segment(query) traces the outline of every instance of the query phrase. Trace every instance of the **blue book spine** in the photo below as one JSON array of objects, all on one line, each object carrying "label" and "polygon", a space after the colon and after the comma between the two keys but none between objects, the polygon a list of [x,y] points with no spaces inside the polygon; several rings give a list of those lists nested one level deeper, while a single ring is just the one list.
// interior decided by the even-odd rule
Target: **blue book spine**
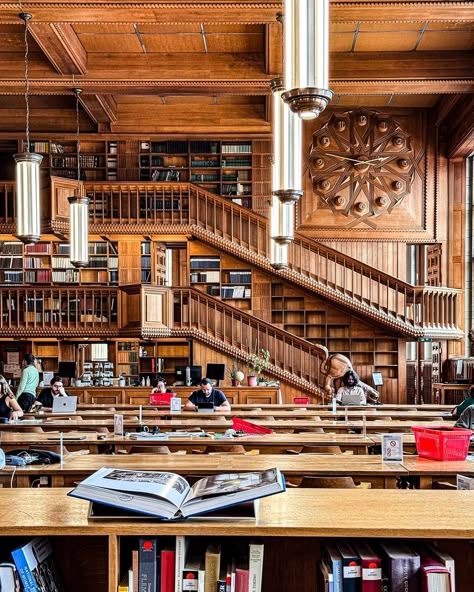
[{"label": "blue book spine", "polygon": [[12,556],[21,580],[23,586],[24,592],[39,592],[39,589],[24,552],[22,548],[18,548],[12,552]]},{"label": "blue book spine", "polygon": [[158,592],[159,589],[156,584],[157,568],[157,542],[156,538],[139,538],[139,588],[138,592]]}]

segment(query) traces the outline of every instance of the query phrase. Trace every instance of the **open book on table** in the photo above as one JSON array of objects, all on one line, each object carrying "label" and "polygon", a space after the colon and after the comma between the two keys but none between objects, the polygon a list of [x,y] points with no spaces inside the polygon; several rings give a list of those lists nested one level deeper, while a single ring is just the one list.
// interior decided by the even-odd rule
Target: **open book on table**
[{"label": "open book on table", "polygon": [[199,480],[191,486],[182,476],[168,472],[124,469],[102,468],[84,480],[67,495],[138,513],[150,515],[166,519],[184,518],[215,511],[227,507],[251,501],[285,491],[285,481],[278,467],[259,472],[229,473],[208,476]]}]

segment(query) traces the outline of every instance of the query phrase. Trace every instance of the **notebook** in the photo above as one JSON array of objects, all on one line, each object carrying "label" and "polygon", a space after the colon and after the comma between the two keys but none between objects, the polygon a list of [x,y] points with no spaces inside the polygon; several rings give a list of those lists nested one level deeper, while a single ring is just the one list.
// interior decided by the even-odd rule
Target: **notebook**
[{"label": "notebook", "polygon": [[58,396],[53,399],[52,413],[69,414],[75,414],[77,407],[77,396],[68,396],[64,397],[62,396]]}]

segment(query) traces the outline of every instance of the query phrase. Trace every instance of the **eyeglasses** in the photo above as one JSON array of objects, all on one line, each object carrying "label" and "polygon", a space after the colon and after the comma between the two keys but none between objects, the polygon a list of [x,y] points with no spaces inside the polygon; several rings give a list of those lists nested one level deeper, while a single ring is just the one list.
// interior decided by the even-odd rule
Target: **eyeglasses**
[{"label": "eyeglasses", "polygon": [[55,383],[57,384],[53,384],[52,386],[58,388],[60,388],[64,385],[61,383]]}]

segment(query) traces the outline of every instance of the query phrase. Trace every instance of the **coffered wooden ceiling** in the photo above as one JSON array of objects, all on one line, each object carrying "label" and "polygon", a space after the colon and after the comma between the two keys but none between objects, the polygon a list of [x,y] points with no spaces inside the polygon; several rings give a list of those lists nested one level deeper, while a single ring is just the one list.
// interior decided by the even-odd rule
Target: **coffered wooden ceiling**
[{"label": "coffered wooden ceiling", "polygon": [[[31,129],[33,133],[67,133],[75,130],[74,86],[82,88],[81,131],[118,134],[247,134],[264,135],[270,132],[269,81],[282,72],[282,26],[276,19],[283,9],[282,3],[269,0],[197,0],[185,3],[169,0],[154,2],[126,0],[49,1],[31,0],[24,3],[0,2],[0,131],[4,134],[24,130],[24,26],[18,15],[21,10],[32,13],[29,66],[31,101]],[[365,0],[330,0],[330,87],[335,94],[330,106],[380,108],[394,107],[437,108],[459,95],[472,96],[474,89],[474,3],[470,1],[430,1],[420,0],[381,2]]]}]

